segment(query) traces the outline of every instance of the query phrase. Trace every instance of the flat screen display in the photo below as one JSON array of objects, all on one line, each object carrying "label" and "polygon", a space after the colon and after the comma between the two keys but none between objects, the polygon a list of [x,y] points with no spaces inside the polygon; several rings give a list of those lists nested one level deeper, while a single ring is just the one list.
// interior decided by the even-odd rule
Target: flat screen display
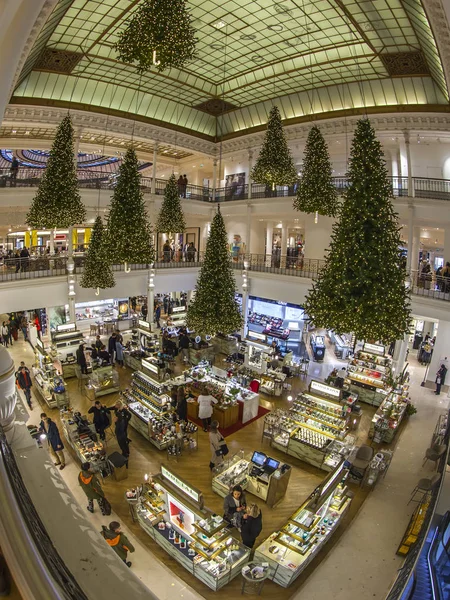
[{"label": "flat screen display", "polygon": [[194,513],[191,511],[180,502],[168,493],[167,495],[168,509],[170,520],[184,535],[189,536],[194,532],[193,523],[195,519]]},{"label": "flat screen display", "polygon": [[268,458],[266,463],[265,466],[274,470],[278,469],[280,462],[272,458]]},{"label": "flat screen display", "polygon": [[252,462],[258,466],[261,467],[263,466],[267,458],[267,456],[263,453],[255,451],[253,454],[251,461]]}]

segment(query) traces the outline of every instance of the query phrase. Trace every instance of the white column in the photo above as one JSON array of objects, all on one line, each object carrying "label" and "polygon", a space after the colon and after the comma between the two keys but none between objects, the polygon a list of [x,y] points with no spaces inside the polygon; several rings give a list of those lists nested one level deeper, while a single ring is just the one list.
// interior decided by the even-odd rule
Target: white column
[{"label": "white column", "polygon": [[[450,321],[439,320],[439,322],[436,339],[433,351],[431,362],[428,370],[427,377],[427,382],[435,382],[436,374],[442,363],[446,363],[447,368],[450,368]],[[445,385],[450,385],[450,374],[447,373]]]},{"label": "white column", "polygon": [[411,261],[410,265],[411,271],[417,271],[419,266],[420,239],[421,228],[415,225],[413,228],[412,253],[411,251]]},{"label": "white column", "polygon": [[245,239],[246,246],[246,250],[245,254],[248,256],[250,254],[251,240],[251,224],[252,208],[250,203],[248,203],[247,206],[247,213],[246,234],[246,241]]},{"label": "white column", "polygon": [[69,319],[71,323],[76,323],[75,307],[75,301],[76,295],[75,288],[74,265],[73,259],[72,261],[67,263],[68,279],[68,293],[69,315]]},{"label": "white column", "polygon": [[242,273],[242,302],[243,320],[243,324],[241,334],[244,339],[247,335],[248,313],[248,303],[250,287],[249,274],[247,269],[248,265],[245,261],[244,264],[244,269]]},{"label": "white column", "polygon": [[329,246],[331,239],[332,227],[334,220],[333,218],[319,215],[317,224],[315,221],[315,214],[307,214],[305,217],[305,247],[304,249],[305,259],[314,260],[323,260],[325,256],[325,252]]},{"label": "white column", "polygon": [[79,167],[78,166],[78,156],[80,143],[81,137],[81,132],[82,131],[78,130],[75,135],[74,138],[74,158],[75,168]]},{"label": "white column", "polygon": [[393,355],[394,364],[395,376],[398,376],[402,371],[404,367],[406,359],[406,355],[408,344],[409,333],[404,336],[403,340],[397,340],[395,346],[394,357]]},{"label": "white column", "polygon": [[272,255],[273,241],[273,222],[269,221],[268,223],[267,221],[266,234],[266,266],[271,266]]},{"label": "white column", "polygon": [[408,196],[414,197],[414,193],[412,175],[412,166],[411,157],[410,142],[410,138],[409,131],[405,130],[404,132],[405,147],[406,153],[408,184]]},{"label": "white column", "polygon": [[218,159],[214,157],[213,162],[213,167],[212,188],[212,201],[215,202],[216,200],[216,193],[217,175],[217,171]]},{"label": "white column", "polygon": [[153,157],[152,172],[151,193],[155,195],[156,189],[156,178],[157,160],[157,156],[159,144],[156,141],[154,145]]},{"label": "white column", "polygon": [[408,202],[408,237],[407,256],[406,271],[409,273],[411,269],[412,256],[413,252],[414,218],[414,214],[415,210],[412,202]]},{"label": "white column", "polygon": [[286,222],[282,222],[281,248],[281,258],[280,267],[284,268],[286,265],[287,245],[288,239],[287,230],[287,226]]},{"label": "white column", "polygon": [[53,256],[54,252],[54,237],[55,231],[56,230],[52,229],[50,231],[50,242],[49,246],[50,250],[50,256]]},{"label": "white column", "polygon": [[248,199],[252,199],[252,183],[251,174],[253,167],[253,152],[250,148],[248,151]]},{"label": "white column", "polygon": [[450,262],[450,227],[446,227],[445,229],[444,227],[444,266],[446,262]]},{"label": "white column", "polygon": [[14,362],[7,349],[2,346],[0,348],[0,423],[5,432],[14,428],[15,415],[14,410],[17,401],[15,382],[15,369]]},{"label": "white column", "polygon": [[150,325],[152,331],[154,324],[153,318],[154,314],[154,290],[155,286],[154,281],[156,271],[152,266],[149,270],[148,279],[147,302],[148,312],[147,316],[147,320]]}]

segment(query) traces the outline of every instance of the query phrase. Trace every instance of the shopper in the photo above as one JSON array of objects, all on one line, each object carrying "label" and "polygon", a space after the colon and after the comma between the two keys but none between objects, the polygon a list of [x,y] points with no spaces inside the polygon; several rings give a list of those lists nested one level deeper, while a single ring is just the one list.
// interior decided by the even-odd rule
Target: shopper
[{"label": "shopper", "polygon": [[186,198],[187,191],[188,181],[186,174],[184,174],[183,177],[183,198]]},{"label": "shopper", "polygon": [[161,305],[158,303],[155,310],[154,316],[154,320],[156,324],[158,329],[162,328],[161,327],[160,323],[161,313]]},{"label": "shopper", "polygon": [[179,349],[180,349],[183,361],[189,363],[189,351],[190,341],[186,331],[182,331],[180,334],[179,339]]},{"label": "shopper", "polygon": [[1,329],[1,343],[5,345],[5,347],[8,347],[9,341],[9,329],[7,325],[6,321],[3,321]]},{"label": "shopper", "polygon": [[110,355],[107,350],[105,345],[103,343],[100,350],[98,353],[98,357],[102,362],[103,363],[110,363]]},{"label": "shopper", "polygon": [[163,247],[163,262],[170,262],[171,258],[171,253],[172,251],[169,240],[167,239],[164,244]]},{"label": "shopper", "polygon": [[178,392],[177,387],[173,386],[171,390],[171,398],[170,402],[172,409],[176,410],[178,399]]},{"label": "shopper", "polygon": [[101,440],[106,440],[105,431],[110,425],[110,414],[107,407],[101,404],[100,400],[96,400],[93,406],[88,410],[88,414],[93,414],[93,421],[96,431],[99,436]]},{"label": "shopper", "polygon": [[109,528],[103,525],[101,533],[107,543],[126,564],[129,567],[133,566],[131,562],[127,561],[128,552],[134,553],[135,549],[126,536],[121,530],[121,526],[119,522],[114,521],[109,524]]},{"label": "shopper", "polygon": [[217,404],[217,400],[212,396],[210,394],[206,394],[204,388],[203,388],[201,393],[198,399],[199,408],[198,412],[198,416],[203,422],[203,431],[206,432],[208,431],[208,427],[211,423],[211,419],[213,412],[213,404]]},{"label": "shopper", "polygon": [[46,434],[50,453],[56,461],[55,466],[60,465],[60,470],[65,469],[65,462],[64,447],[57,427],[50,417],[47,417],[46,413],[41,413],[40,432]]},{"label": "shopper", "polygon": [[16,383],[19,389],[23,391],[29,408],[32,410],[31,394],[31,390],[32,384],[30,372],[23,361],[22,361],[16,374]]},{"label": "shopper", "polygon": [[178,191],[180,197],[183,197],[183,193],[184,183],[183,177],[180,173],[180,175],[177,181]]},{"label": "shopper", "polygon": [[257,504],[250,504],[246,509],[244,513],[241,528],[241,535],[243,544],[252,550],[254,546],[256,539],[262,530],[262,516],[261,511]]},{"label": "shopper", "polygon": [[88,371],[87,370],[87,363],[85,354],[84,349],[84,343],[80,343],[80,344],[76,352],[76,359],[77,363],[80,368],[82,376],[83,375],[87,375]]},{"label": "shopper", "polygon": [[116,334],[117,333],[113,332],[108,341],[108,350],[110,357],[110,361],[112,365],[114,365],[116,349]]},{"label": "shopper", "polygon": [[180,386],[177,391],[177,399],[176,412],[179,420],[187,421],[187,403],[185,391],[184,387]]},{"label": "shopper", "polygon": [[211,470],[215,467],[221,464],[223,461],[224,454],[228,453],[228,449],[224,438],[218,429],[219,425],[218,421],[214,420],[211,424],[209,435],[210,448],[211,452],[211,457],[209,466]]},{"label": "shopper", "polygon": [[197,251],[193,242],[190,242],[187,248],[186,253],[186,259],[188,262],[192,262],[195,261],[195,256]]},{"label": "shopper", "polygon": [[127,459],[129,458],[129,443],[127,435],[127,423],[125,419],[120,412],[116,412],[114,419],[115,427],[115,435],[123,456]]},{"label": "shopper", "polygon": [[28,341],[28,323],[26,317],[22,317],[21,321],[20,322],[20,327],[24,337],[24,342]]},{"label": "shopper", "polygon": [[78,477],[78,481],[88,500],[87,510],[92,513],[94,512],[94,500],[97,500],[102,515],[106,515],[105,508],[105,496],[97,476],[89,470],[91,466],[89,462],[86,462],[81,465],[81,470]]},{"label": "shopper", "polygon": [[100,335],[97,335],[96,337],[95,346],[97,350],[97,351],[101,350],[104,345],[101,340]]},{"label": "shopper", "polygon": [[246,497],[240,485],[235,485],[232,489],[231,493],[225,497],[223,506],[224,508],[224,519],[228,522],[236,526],[241,522],[246,506]]},{"label": "shopper", "polygon": [[445,384],[445,380],[447,371],[445,364],[441,364],[441,366],[438,371],[436,375],[435,384],[436,382],[436,387],[435,394],[440,396],[441,386]]},{"label": "shopper", "polygon": [[21,267],[22,272],[27,271],[28,271],[29,267],[30,258],[30,254],[27,248],[23,247],[20,253],[20,257]]},{"label": "shopper", "polygon": [[132,441],[128,437],[128,424],[132,417],[131,413],[124,405],[121,400],[117,400],[114,406],[106,408],[109,412],[114,412],[115,416],[120,416],[124,420],[125,424],[125,430],[128,444]]},{"label": "shopper", "polygon": [[146,321],[147,319],[148,311],[148,307],[145,301],[141,307],[141,312],[143,320]]},{"label": "shopper", "polygon": [[342,389],[343,388],[345,379],[347,375],[347,372],[345,367],[343,367],[337,371],[337,374],[335,382],[335,386],[340,389]]},{"label": "shopper", "polygon": [[126,368],[124,364],[124,348],[121,341],[117,338],[115,347],[116,355],[116,360],[117,362],[122,368]]},{"label": "shopper", "polygon": [[39,317],[37,313],[36,314],[35,312],[33,321],[35,328],[36,326],[37,335],[39,339],[42,339],[41,334],[42,334],[41,329],[41,325]]},{"label": "shopper", "polygon": [[19,169],[19,163],[16,157],[14,155],[11,162],[10,171],[10,186],[12,187],[16,187],[16,182]]}]

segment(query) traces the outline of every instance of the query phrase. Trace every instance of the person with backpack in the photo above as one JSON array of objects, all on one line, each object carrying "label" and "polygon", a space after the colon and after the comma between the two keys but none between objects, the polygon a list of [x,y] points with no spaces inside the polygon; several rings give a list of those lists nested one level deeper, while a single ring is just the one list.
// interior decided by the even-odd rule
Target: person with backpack
[{"label": "person with backpack", "polygon": [[114,521],[110,523],[108,529],[106,526],[102,526],[101,536],[103,536],[107,543],[115,552],[119,557],[128,567],[133,566],[131,562],[127,561],[128,552],[134,553],[135,549],[126,536],[121,530],[121,526],[119,522]]},{"label": "person with backpack", "polygon": [[32,409],[31,394],[31,390],[32,384],[30,372],[23,361],[22,361],[16,374],[16,381],[17,387],[23,391],[28,405],[31,411]]},{"label": "person with backpack", "polygon": [[91,466],[89,462],[86,462],[81,465],[81,470],[78,477],[79,484],[86,496],[88,500],[87,510],[92,513],[94,512],[94,500],[97,500],[102,515],[107,516],[111,514],[111,507],[109,503],[106,499],[103,490],[96,474],[92,473],[90,470]]}]

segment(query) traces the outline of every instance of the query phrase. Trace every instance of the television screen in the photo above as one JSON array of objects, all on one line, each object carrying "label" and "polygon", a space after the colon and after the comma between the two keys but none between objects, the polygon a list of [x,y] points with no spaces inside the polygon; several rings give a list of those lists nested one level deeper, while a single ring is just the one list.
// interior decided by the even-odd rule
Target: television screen
[{"label": "television screen", "polygon": [[263,453],[255,451],[253,454],[251,461],[252,462],[258,466],[261,467],[263,466],[267,458],[267,456]]}]

